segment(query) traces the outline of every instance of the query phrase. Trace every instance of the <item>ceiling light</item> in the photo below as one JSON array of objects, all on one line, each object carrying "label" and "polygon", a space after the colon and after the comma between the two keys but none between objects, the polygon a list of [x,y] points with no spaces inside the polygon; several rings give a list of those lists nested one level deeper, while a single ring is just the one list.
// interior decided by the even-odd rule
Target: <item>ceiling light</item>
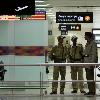
[{"label": "ceiling light", "polygon": [[100,47],[100,44],[97,44],[97,47]]},{"label": "ceiling light", "polygon": [[45,1],[41,0],[35,0],[35,3],[43,3]]},{"label": "ceiling light", "polygon": [[50,5],[51,4],[48,4],[44,5],[34,5],[37,7],[46,7]]},{"label": "ceiling light", "polygon": [[34,8],[37,10],[45,10],[47,8]]}]

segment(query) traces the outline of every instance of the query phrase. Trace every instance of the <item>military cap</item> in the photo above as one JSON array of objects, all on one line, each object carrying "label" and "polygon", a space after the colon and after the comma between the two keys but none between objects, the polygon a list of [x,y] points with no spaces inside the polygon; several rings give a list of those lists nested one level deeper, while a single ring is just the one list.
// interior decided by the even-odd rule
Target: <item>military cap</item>
[{"label": "military cap", "polygon": [[77,38],[74,34],[71,38],[72,41],[76,39],[78,39],[78,36]]},{"label": "military cap", "polygon": [[85,32],[85,36],[92,37],[93,37],[93,33],[89,32]]},{"label": "military cap", "polygon": [[64,37],[60,35],[60,36],[57,37],[58,40],[66,38]]}]

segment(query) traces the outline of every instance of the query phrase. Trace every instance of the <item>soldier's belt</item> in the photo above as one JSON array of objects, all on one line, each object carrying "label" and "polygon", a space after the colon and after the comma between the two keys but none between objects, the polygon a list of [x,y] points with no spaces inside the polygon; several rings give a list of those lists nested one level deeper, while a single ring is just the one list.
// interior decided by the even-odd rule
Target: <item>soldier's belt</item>
[{"label": "soldier's belt", "polygon": [[58,61],[66,61],[66,59],[62,59],[56,58],[53,60]]},{"label": "soldier's belt", "polygon": [[81,61],[83,59],[72,59],[70,60],[77,61]]}]

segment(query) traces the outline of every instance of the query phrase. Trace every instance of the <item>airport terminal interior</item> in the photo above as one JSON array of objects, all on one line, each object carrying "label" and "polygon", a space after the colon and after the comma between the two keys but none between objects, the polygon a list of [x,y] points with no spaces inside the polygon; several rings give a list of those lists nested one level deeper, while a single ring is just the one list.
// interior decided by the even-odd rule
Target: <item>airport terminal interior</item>
[{"label": "airport terminal interior", "polygon": [[[87,96],[82,93],[81,94],[79,89],[76,93],[71,93],[72,89],[71,68],[70,63],[68,66],[68,60],[66,60],[66,70],[65,85],[64,94],[60,94],[60,83],[61,77],[59,72],[58,85],[57,94],[51,95],[52,89],[53,73],[54,61],[50,59],[49,55],[52,48],[53,47],[58,44],[57,36],[61,36],[65,37],[63,40],[63,46],[72,45],[71,37],[74,36],[72,35],[77,36],[77,42],[78,44],[82,44],[84,49],[87,41],[85,39],[85,32],[89,32],[93,33],[95,42],[97,43],[98,59],[98,63],[100,63],[100,0],[35,0],[35,15],[29,15],[29,14],[17,16],[18,15],[1,15],[0,18],[0,100],[100,100],[100,69],[99,65],[95,68],[94,69],[94,80],[96,84],[96,94],[91,96],[91,95]],[[85,67],[83,67],[84,89],[85,92],[88,92],[88,87],[87,83]],[[27,9],[27,6],[26,6],[22,9]],[[20,10],[21,9],[19,6],[18,10]],[[58,65],[54,66],[58,67]]]}]

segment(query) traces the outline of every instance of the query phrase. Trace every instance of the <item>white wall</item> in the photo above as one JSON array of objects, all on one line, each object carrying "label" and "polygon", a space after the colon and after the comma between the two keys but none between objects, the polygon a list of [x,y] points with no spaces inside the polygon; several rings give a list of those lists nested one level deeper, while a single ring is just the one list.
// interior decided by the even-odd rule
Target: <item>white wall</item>
[{"label": "white wall", "polygon": [[[0,46],[48,46],[48,22],[46,20],[42,21],[38,20],[35,21],[31,20],[23,20],[19,21],[0,21]],[[41,67],[37,66],[33,67],[27,66],[20,67],[16,66],[6,66],[7,71],[5,75],[5,80],[12,81],[27,81],[40,80],[40,71],[42,71],[44,75],[44,79],[47,80],[47,76],[45,71],[45,67]],[[0,60],[2,59],[5,65],[6,64],[29,64],[40,63],[44,63],[45,61],[45,57],[43,56],[24,56],[6,55],[2,55],[1,57],[0,55]]]}]

